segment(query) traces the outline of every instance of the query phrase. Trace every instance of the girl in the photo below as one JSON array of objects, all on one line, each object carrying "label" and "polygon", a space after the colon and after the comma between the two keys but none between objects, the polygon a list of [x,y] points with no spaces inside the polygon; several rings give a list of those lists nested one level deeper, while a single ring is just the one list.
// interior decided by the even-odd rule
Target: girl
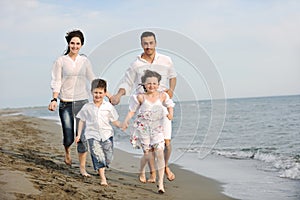
[{"label": "girl", "polygon": [[[139,180],[144,183],[146,182],[145,171],[145,167],[149,160],[151,155],[151,151],[155,151],[155,157],[157,158],[158,178],[158,192],[162,194],[165,192],[163,184],[164,172],[165,167],[164,156],[164,146],[165,148],[164,139],[163,127],[164,121],[164,115],[167,115],[168,119],[171,120],[173,119],[173,111],[174,103],[165,92],[159,92],[158,89],[161,78],[161,75],[154,71],[146,70],[144,74],[141,78],[142,84],[146,92],[133,97],[129,109],[129,111],[122,126],[125,131],[128,127],[129,120],[133,117],[136,111],[139,110],[139,112],[133,126],[134,130],[133,134],[137,136],[139,143],[140,143],[144,153],[140,165],[140,171]],[[163,106],[167,107],[168,113],[165,112]]]}]

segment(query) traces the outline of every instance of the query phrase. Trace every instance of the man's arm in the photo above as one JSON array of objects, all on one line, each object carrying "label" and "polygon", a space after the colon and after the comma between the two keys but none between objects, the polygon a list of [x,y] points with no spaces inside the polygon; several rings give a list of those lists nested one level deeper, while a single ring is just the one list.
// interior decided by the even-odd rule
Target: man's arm
[{"label": "man's arm", "polygon": [[176,85],[177,79],[176,77],[169,79],[169,89],[166,91],[167,93],[170,97],[171,99],[173,97],[173,93],[175,89]]},{"label": "man's arm", "polygon": [[114,105],[115,105],[119,104],[121,97],[125,95],[126,93],[126,92],[124,88],[120,88],[117,94],[113,95],[109,98],[111,104]]},{"label": "man's arm", "polygon": [[135,79],[136,77],[136,73],[132,67],[131,67],[126,70],[126,71],[123,78],[122,79],[121,83],[120,83],[118,92],[116,94],[111,96],[110,99],[111,104],[115,105],[119,104],[120,100],[122,96],[127,95],[126,93],[130,93],[130,90],[133,88]]}]

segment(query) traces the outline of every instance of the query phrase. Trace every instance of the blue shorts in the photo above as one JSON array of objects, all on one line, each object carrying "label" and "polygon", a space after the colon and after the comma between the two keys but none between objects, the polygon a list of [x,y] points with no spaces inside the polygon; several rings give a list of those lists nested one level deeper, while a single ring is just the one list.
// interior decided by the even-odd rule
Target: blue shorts
[{"label": "blue shorts", "polygon": [[109,165],[111,162],[113,158],[113,137],[110,137],[110,138],[104,141],[99,141],[92,138],[87,140],[88,142],[92,160],[93,164],[95,170],[98,171],[98,169],[105,167],[109,167]]}]

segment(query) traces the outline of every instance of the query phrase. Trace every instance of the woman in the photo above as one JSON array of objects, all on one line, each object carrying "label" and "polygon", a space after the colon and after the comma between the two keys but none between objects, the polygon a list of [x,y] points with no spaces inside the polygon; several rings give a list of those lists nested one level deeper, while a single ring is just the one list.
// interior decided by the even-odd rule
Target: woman
[{"label": "woman", "polygon": [[[65,37],[68,45],[66,52],[55,61],[52,70],[52,75],[51,86],[53,94],[52,95],[52,99],[48,107],[49,111],[55,111],[58,105],[57,99],[60,98],[59,107],[59,114],[62,126],[63,136],[63,144],[65,148],[65,157],[64,162],[71,167],[72,161],[70,153],[70,149],[75,137],[75,130],[77,136],[77,128],[79,120],[75,117],[84,104],[88,102],[89,92],[87,81],[91,82],[95,77],[90,62],[87,57],[79,54],[80,49],[84,43],[84,38],[83,33],[79,30],[70,31]],[[87,151],[88,151],[87,144],[83,133],[80,141],[77,146],[77,149],[79,157],[80,167],[80,173],[84,176],[90,176],[86,171],[85,167]],[[74,127],[75,119],[76,121],[76,131]]]}]

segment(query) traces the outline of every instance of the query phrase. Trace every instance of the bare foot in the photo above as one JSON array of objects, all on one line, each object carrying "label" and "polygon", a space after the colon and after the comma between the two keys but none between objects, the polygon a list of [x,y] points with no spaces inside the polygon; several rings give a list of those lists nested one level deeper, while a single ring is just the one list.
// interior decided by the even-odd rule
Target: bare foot
[{"label": "bare foot", "polygon": [[156,186],[159,188],[158,193],[161,194],[165,193],[164,187],[163,184],[160,184]]},{"label": "bare foot", "polygon": [[156,181],[156,172],[154,171],[155,172],[150,172],[150,178],[146,181],[149,183],[155,183]]},{"label": "bare foot", "polygon": [[64,159],[65,164],[71,166],[72,164],[72,160],[70,154],[66,154],[65,157],[65,161]]},{"label": "bare foot", "polygon": [[85,169],[80,169],[80,174],[84,177],[91,177],[91,175],[87,173]]},{"label": "bare foot", "polygon": [[159,194],[164,194],[165,192],[164,188],[160,189],[158,191]]},{"label": "bare foot", "polygon": [[165,170],[166,175],[168,180],[171,181],[173,181],[175,179],[175,175],[174,174],[170,169],[169,167],[166,167]]},{"label": "bare foot", "polygon": [[101,186],[108,186],[107,180],[106,179],[102,179],[100,183]]},{"label": "bare foot", "polygon": [[139,178],[140,182],[145,183],[146,183],[146,180],[145,173],[140,173]]}]

